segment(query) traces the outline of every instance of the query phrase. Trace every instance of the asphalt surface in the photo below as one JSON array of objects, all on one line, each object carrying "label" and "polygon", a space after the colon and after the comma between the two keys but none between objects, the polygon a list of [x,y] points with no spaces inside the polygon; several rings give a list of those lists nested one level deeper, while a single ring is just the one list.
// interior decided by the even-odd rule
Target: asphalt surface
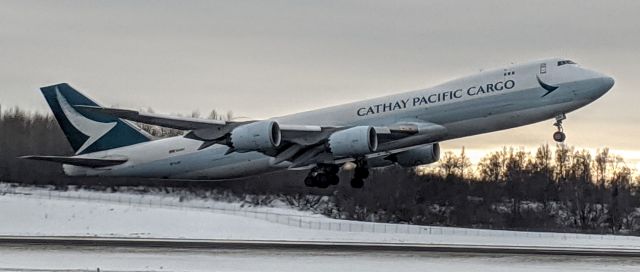
[{"label": "asphalt surface", "polygon": [[40,247],[47,246],[80,247],[110,247],[143,248],[192,249],[237,249],[242,250],[251,249],[288,250],[331,251],[356,251],[360,252],[375,251],[420,252],[463,253],[513,255],[554,255],[577,256],[624,257],[640,257],[640,249],[600,248],[570,247],[499,246],[466,245],[456,244],[425,244],[403,243],[380,243],[304,241],[252,240],[217,240],[183,239],[128,238],[44,236],[0,236],[0,246]]}]

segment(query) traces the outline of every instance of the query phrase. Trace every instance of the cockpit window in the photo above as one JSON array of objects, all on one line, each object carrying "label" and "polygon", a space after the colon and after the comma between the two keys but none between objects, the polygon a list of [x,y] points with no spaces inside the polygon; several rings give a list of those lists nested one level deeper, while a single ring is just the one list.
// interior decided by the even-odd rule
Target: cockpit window
[{"label": "cockpit window", "polygon": [[570,60],[561,60],[563,61],[558,61],[557,66],[560,66],[568,64],[576,64],[576,63]]}]

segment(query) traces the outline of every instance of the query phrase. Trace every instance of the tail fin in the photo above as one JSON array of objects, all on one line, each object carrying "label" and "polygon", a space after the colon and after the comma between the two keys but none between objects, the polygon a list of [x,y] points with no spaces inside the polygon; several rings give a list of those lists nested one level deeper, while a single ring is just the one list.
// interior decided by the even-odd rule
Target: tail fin
[{"label": "tail fin", "polygon": [[99,106],[99,105],[65,83],[40,88],[58,123],[63,131],[76,154],[82,154],[106,150],[135,144],[151,140],[149,135],[128,122],[118,118],[103,114],[88,112],[80,112],[75,106],[79,105],[92,106]]}]

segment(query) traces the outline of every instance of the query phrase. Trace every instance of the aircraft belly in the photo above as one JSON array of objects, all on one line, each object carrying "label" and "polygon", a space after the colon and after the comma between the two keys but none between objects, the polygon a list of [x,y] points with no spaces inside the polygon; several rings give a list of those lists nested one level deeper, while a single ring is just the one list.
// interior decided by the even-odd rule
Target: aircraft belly
[{"label": "aircraft belly", "polygon": [[271,158],[258,152],[254,152],[240,153],[236,152],[225,155],[227,148],[225,147],[211,152],[206,152],[209,148],[198,151],[185,160],[185,164],[189,167],[180,171],[173,171],[167,176],[171,178],[198,179],[208,180],[206,179],[222,179],[253,175],[269,171],[271,167],[269,162]]},{"label": "aircraft belly", "polygon": [[194,151],[183,155],[170,157],[144,163],[131,165],[106,171],[100,174],[107,176],[130,176],[156,178],[187,178],[210,179],[230,178],[230,177],[250,175],[267,171],[271,168],[269,162],[270,157],[264,155],[258,152],[240,153],[236,152],[224,155],[228,148],[225,146],[215,145],[199,151]]},{"label": "aircraft belly", "polygon": [[532,124],[553,118],[559,113],[566,112],[575,107],[575,101],[568,101],[562,103],[539,107],[506,112],[477,118],[468,119],[446,124],[445,126],[448,131],[447,140],[502,130]]},{"label": "aircraft belly", "polygon": [[188,172],[172,176],[172,178],[209,180],[235,178],[255,175],[278,170],[283,168],[273,167],[270,163],[271,157],[261,156],[254,156],[256,157],[246,159],[241,161],[237,161],[230,163],[222,164],[218,164],[213,167],[195,171]]}]

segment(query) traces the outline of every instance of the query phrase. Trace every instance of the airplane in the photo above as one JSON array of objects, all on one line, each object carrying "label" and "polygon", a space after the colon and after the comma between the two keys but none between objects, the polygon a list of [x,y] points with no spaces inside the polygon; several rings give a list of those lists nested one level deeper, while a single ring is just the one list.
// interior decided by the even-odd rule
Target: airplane
[{"label": "airplane", "polygon": [[[371,168],[393,165],[412,167],[438,162],[440,155],[440,142],[458,138],[513,128],[552,119],[556,128],[553,139],[558,142],[564,142],[566,138],[562,126],[567,114],[598,99],[615,85],[612,77],[580,66],[571,60],[560,58],[550,58],[481,72],[428,88],[262,120],[227,121],[169,116],[126,109],[103,107],[65,83],[44,87],[40,89],[75,153],[75,156],[24,156],[20,158],[61,163],[65,174],[71,176],[120,176],[188,180],[228,180],[275,171],[294,170],[309,171],[303,183],[310,187],[326,188],[339,183],[338,171],[353,171],[350,187],[362,188]],[[134,122],[143,123],[186,131],[182,136],[156,139],[136,126]]]}]

